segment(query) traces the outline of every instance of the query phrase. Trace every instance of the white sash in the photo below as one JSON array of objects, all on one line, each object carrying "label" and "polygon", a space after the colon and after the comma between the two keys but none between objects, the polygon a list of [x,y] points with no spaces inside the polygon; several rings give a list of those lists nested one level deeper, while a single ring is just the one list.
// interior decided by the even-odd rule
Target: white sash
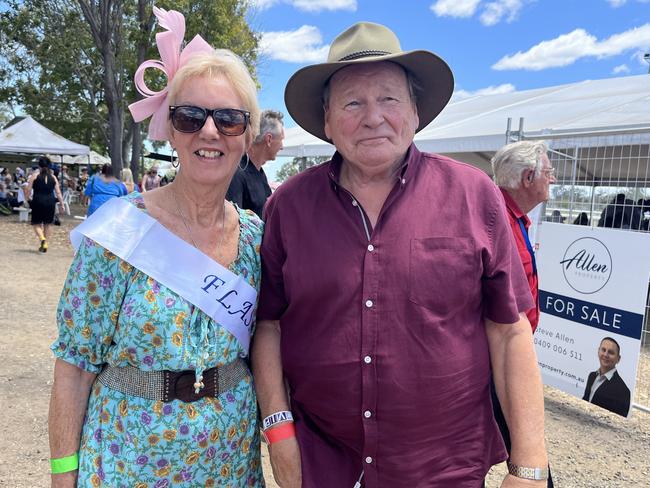
[{"label": "white sash", "polygon": [[258,293],[246,280],[230,271],[168,230],[152,217],[122,198],[115,198],[108,201],[72,231],[70,237],[76,251],[82,242],[82,236],[86,236],[173,291],[197,307],[235,336],[244,350],[248,354],[253,313]]}]

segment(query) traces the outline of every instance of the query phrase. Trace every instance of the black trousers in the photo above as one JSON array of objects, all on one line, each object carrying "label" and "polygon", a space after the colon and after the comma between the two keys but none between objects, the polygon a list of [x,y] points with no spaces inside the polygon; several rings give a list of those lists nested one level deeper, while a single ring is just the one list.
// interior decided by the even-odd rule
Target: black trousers
[{"label": "black trousers", "polygon": [[[511,446],[511,442],[509,430],[496,393],[494,382],[491,383],[491,395],[492,399],[494,416],[499,428],[505,444],[508,454],[510,454]],[[547,484],[547,488],[554,488],[551,474],[550,465],[549,470]],[[485,482],[483,486],[485,488]]]}]

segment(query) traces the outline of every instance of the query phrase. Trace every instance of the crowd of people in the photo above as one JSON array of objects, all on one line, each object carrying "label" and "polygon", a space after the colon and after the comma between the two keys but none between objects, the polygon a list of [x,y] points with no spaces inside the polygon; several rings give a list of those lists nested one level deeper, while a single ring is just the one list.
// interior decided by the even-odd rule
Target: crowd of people
[{"label": "crowd of people", "polygon": [[[174,151],[175,178],[166,178],[154,164],[139,180],[127,167],[117,176],[109,163],[93,175],[71,175],[65,166],[56,175],[48,158],[40,158],[38,172],[19,175],[41,251],[46,253],[57,201],[62,208],[67,192],[74,191],[88,198],[87,218],[71,232],[75,253],[57,308],[58,337],[51,347],[56,359],[48,418],[53,488],[84,486],[265,486],[260,459],[260,440],[267,442],[274,478],[282,488],[393,487],[481,488],[491,466],[506,460],[508,469],[501,488],[554,487],[545,445],[542,383],[532,341],[540,315],[537,269],[526,213],[548,199],[555,172],[543,141],[523,141],[504,146],[492,159],[494,182],[481,170],[439,155],[418,151],[413,137],[439,115],[453,94],[454,77],[447,63],[429,50],[403,51],[395,34],[383,25],[360,21],[340,34],[329,47],[328,61],[300,68],[289,80],[284,95],[289,114],[303,129],[337,148],[331,160],[294,176],[272,193],[262,166],[283,148],[283,113],[258,107],[256,85],[243,61],[229,50],[213,48],[199,36],[184,45],[184,17],[178,12],[153,8],[163,32],[156,36],[162,61],[145,61],[135,73],[136,88],[145,98],[128,107],[136,123],[149,119],[149,140],[167,142]],[[143,70],[154,65],[164,67],[168,85],[158,93],[147,88]],[[599,398],[600,381],[588,386],[590,398]],[[604,210],[600,221],[617,221],[617,213]]]}]

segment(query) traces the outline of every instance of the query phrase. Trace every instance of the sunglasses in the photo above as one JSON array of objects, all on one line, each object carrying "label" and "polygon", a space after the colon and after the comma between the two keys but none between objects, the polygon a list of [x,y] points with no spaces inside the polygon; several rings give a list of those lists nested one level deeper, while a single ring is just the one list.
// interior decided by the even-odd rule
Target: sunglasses
[{"label": "sunglasses", "polygon": [[222,109],[208,109],[200,107],[187,105],[178,105],[169,108],[172,125],[178,131],[184,133],[193,133],[199,131],[204,125],[208,117],[211,116],[218,131],[222,134],[228,136],[237,136],[242,135],[245,131],[249,122],[250,117],[250,113],[243,110],[226,108]]}]

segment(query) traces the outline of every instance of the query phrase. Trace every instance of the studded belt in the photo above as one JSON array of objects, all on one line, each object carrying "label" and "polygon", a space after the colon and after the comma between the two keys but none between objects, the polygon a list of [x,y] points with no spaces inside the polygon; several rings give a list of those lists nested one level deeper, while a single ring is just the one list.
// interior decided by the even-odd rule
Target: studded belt
[{"label": "studded belt", "polygon": [[186,402],[193,402],[207,396],[215,397],[233,388],[248,375],[248,367],[243,359],[239,358],[233,362],[203,371],[203,386],[196,394],[194,385],[195,381],[195,370],[175,371],[144,371],[132,366],[117,367],[106,366],[98,376],[98,381],[110,388],[123,393],[155,401],[169,402],[177,399]]}]

